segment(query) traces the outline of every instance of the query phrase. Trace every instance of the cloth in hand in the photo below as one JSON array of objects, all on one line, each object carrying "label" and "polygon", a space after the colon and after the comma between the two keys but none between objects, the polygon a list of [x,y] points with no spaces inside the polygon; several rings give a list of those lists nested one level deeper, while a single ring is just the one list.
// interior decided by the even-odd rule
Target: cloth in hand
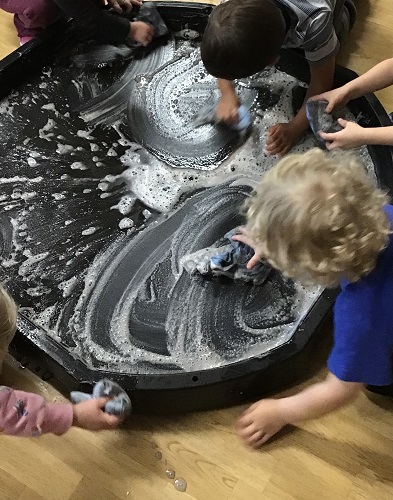
[{"label": "cloth in hand", "polygon": [[137,21],[142,21],[148,23],[152,25],[154,29],[154,38],[157,38],[166,35],[169,31],[165,23],[153,2],[144,2],[141,6],[137,15],[134,20]]},{"label": "cloth in hand", "polygon": [[122,418],[124,418],[131,413],[132,407],[131,400],[125,391],[117,383],[107,379],[103,379],[94,385],[93,391],[91,395],[83,392],[73,391],[70,394],[71,401],[75,404],[92,399],[96,399],[102,397],[107,397],[112,398],[105,404],[105,412],[112,415]]},{"label": "cloth in hand", "polygon": [[[254,256],[254,250],[249,246],[241,242],[232,240],[232,238],[237,232],[237,227],[224,235],[224,239],[221,238],[215,245],[184,256],[181,260],[182,267],[191,275],[196,274],[215,276],[225,276],[236,281],[247,282],[251,282],[256,285],[261,285],[266,279],[271,271],[271,267],[264,263],[260,262],[250,270],[246,268],[246,264]],[[228,243],[224,244],[226,239]]]},{"label": "cloth in hand", "polygon": [[307,100],[306,107],[306,115],[309,122],[311,128],[313,132],[320,142],[325,143],[324,139],[320,136],[318,132],[332,133],[340,131],[343,127],[337,122],[338,116],[334,113],[326,113],[326,109],[328,102],[324,100],[312,100],[311,98]]},{"label": "cloth in hand", "polygon": [[[202,107],[193,120],[194,126],[201,126],[205,124],[222,124],[222,122],[217,119],[216,113],[217,103],[211,103],[213,104],[208,104]],[[238,109],[238,122],[229,127],[239,132],[243,132],[248,130],[252,123],[251,115],[247,109],[244,105],[240,105]]]}]

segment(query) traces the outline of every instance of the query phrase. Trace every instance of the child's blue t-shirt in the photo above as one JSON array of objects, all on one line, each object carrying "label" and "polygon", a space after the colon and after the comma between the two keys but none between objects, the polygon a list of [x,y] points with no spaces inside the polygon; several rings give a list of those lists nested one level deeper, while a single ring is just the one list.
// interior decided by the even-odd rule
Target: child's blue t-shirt
[{"label": "child's blue t-shirt", "polygon": [[[391,384],[393,380],[393,235],[390,235],[388,247],[380,254],[375,269],[369,274],[355,283],[342,282],[341,286],[342,290],[336,300],[334,308],[334,344],[328,360],[328,369],[340,380],[381,386]],[[393,206],[387,204],[385,211],[393,228]]]}]

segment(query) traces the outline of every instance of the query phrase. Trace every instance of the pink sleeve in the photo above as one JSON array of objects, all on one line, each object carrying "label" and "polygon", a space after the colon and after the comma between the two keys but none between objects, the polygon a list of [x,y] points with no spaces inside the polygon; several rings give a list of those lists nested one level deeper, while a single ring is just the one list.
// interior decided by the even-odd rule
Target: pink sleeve
[{"label": "pink sleeve", "polygon": [[10,435],[29,437],[37,437],[44,433],[52,433],[60,435],[68,431],[72,424],[73,416],[72,404],[68,403],[64,404],[53,403],[49,403],[37,394],[14,390],[8,387],[0,386],[0,431]]}]

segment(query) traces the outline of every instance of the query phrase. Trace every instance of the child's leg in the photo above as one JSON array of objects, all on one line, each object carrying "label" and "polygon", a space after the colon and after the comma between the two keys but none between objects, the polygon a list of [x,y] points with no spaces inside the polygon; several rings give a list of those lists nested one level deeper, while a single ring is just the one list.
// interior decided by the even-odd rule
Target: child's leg
[{"label": "child's leg", "polygon": [[2,286],[0,284],[0,372],[1,374],[3,360],[8,350],[8,347],[14,336],[16,328],[17,307],[14,301]]},{"label": "child's leg", "polygon": [[32,38],[36,36],[49,25],[61,16],[61,11],[52,0],[0,0],[0,8],[6,11],[14,14],[14,22],[20,39],[28,37],[28,38]]}]

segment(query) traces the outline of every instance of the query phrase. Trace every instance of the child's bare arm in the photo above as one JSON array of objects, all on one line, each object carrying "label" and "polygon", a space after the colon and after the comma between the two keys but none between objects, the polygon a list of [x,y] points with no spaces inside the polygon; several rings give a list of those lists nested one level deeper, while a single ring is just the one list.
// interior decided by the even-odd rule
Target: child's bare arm
[{"label": "child's bare arm", "polygon": [[305,104],[308,98],[331,88],[333,83],[333,79],[335,66],[335,58],[331,57],[321,63],[310,66],[310,82],[304,103],[297,114],[291,122],[278,124],[271,127],[266,144],[266,153],[269,155],[277,155],[282,156],[287,153],[300,139],[307,130],[309,125],[306,115]]},{"label": "child's bare arm", "polygon": [[370,145],[374,144],[383,145],[393,145],[393,126],[368,128],[362,127],[356,123],[339,118],[338,121],[343,128],[340,132],[330,133],[319,132],[319,134],[326,142],[326,148],[330,150],[338,148],[344,149],[353,148],[363,145]]},{"label": "child's bare arm", "polygon": [[262,400],[249,407],[236,424],[237,431],[247,444],[254,447],[258,447],[262,445],[283,427],[288,424],[295,424],[302,421],[319,417],[335,410],[347,404],[355,398],[361,390],[362,384],[353,382],[345,382],[340,380],[330,372],[323,382],[315,384],[293,396],[280,399],[270,399]]},{"label": "child's bare arm", "polygon": [[338,107],[343,106],[349,101],[359,97],[369,92],[374,92],[387,87],[393,84],[393,58],[381,62],[359,77],[349,82],[343,86],[337,89],[314,96],[317,99],[326,99],[329,103],[325,110],[329,112]]},{"label": "child's bare arm", "polygon": [[238,110],[240,103],[236,93],[234,85],[231,81],[222,79],[217,80],[219,90],[221,94],[221,98],[217,107],[217,118],[230,125],[235,124],[238,120]]},{"label": "child's bare arm", "polygon": [[104,411],[108,398],[100,398],[82,402],[74,405],[67,403],[50,403],[37,394],[14,390],[8,387],[0,386],[0,432],[11,435],[23,437],[37,437],[45,433],[53,433],[57,435],[61,435],[68,431],[72,425],[94,431],[115,428],[121,423],[121,419]]}]

